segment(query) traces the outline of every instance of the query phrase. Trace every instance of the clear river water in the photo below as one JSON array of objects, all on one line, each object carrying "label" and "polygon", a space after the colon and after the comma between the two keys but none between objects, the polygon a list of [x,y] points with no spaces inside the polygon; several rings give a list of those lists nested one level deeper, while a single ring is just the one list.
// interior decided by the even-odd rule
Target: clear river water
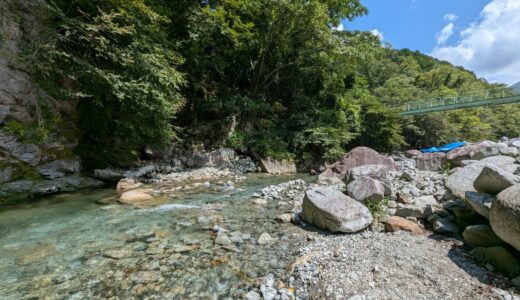
[{"label": "clear river water", "polygon": [[[299,242],[303,240],[305,232],[295,225],[278,223],[275,217],[284,212],[276,204],[255,205],[251,196],[265,187],[299,178],[310,180],[307,175],[283,176],[269,176],[262,174],[252,174],[234,187],[213,184],[209,187],[199,186],[188,191],[164,192],[173,190],[168,184],[150,185],[154,190],[162,191],[166,201],[158,206],[139,209],[105,200],[116,195],[113,189],[58,195],[6,208],[0,211],[0,299],[200,299],[217,299],[234,298],[244,294],[265,275],[272,273],[278,278],[283,277]],[[226,229],[233,243],[226,245],[215,244],[215,224]],[[264,245],[257,244],[256,240],[265,231],[277,241]]]}]

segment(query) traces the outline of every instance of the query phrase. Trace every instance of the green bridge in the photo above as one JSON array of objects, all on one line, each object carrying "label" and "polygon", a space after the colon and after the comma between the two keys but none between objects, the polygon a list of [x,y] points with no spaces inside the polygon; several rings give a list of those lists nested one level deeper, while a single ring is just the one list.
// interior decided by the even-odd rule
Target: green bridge
[{"label": "green bridge", "polygon": [[399,110],[401,116],[424,114],[434,112],[453,110],[487,106],[507,104],[520,102],[520,93],[513,90],[507,87],[499,88],[474,92],[451,97],[431,99],[413,102],[393,107]]}]

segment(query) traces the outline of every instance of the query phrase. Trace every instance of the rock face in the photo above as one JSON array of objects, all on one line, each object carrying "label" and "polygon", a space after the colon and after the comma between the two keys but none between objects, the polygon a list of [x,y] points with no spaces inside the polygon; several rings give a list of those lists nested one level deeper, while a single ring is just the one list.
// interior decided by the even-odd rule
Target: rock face
[{"label": "rock face", "polygon": [[385,195],[385,187],[381,182],[371,178],[367,177],[360,177],[347,185],[347,192],[349,196],[356,200],[364,203],[366,201],[374,203],[378,203],[382,201]]},{"label": "rock face", "polygon": [[297,171],[296,165],[294,161],[286,159],[281,160],[277,160],[270,158],[258,158],[258,160],[263,171],[270,174],[277,174],[296,173]]},{"label": "rock face", "polygon": [[303,202],[302,213],[303,220],[308,223],[314,225],[319,228],[328,230],[332,232],[337,232],[352,233],[362,230],[370,225],[373,219],[368,209],[360,203],[349,197],[337,190],[325,187],[318,187],[306,191]]},{"label": "rock face", "polygon": [[502,246],[505,244],[493,231],[490,226],[486,225],[474,225],[466,228],[463,233],[463,236],[465,243],[472,247],[485,247]]},{"label": "rock face", "polygon": [[394,160],[390,157],[385,156],[380,154],[376,151],[372,149],[365,147],[357,147],[352,150],[348,153],[341,159],[333,164],[323,173],[323,177],[327,177],[334,176],[341,178],[345,177],[348,171],[353,168],[358,166],[369,165],[381,165],[386,166],[387,170],[392,171],[396,171],[396,165]]},{"label": "rock face", "polygon": [[491,206],[490,217],[490,223],[493,230],[500,238],[520,251],[520,184],[517,184],[501,192]]},{"label": "rock face", "polygon": [[518,178],[512,174],[509,173],[500,167],[493,165],[486,165],[482,170],[479,176],[475,179],[474,183],[474,187],[478,192],[496,194],[518,182]]},{"label": "rock face", "polygon": [[[44,1],[27,1],[3,0],[0,9],[0,111],[0,191],[0,203],[7,199],[18,199],[32,196],[65,191],[72,191],[87,184],[94,184],[94,182],[79,176],[79,163],[77,157],[71,154],[77,143],[76,139],[64,133],[75,131],[75,122],[72,118],[75,110],[76,101],[49,101],[43,90],[38,85],[24,65],[17,59],[25,50],[35,47],[33,43],[41,38],[42,25],[47,17],[45,13],[34,13],[44,11]],[[41,136],[37,130],[42,124],[47,125],[47,117],[42,117],[41,111],[44,106],[48,117],[61,119],[60,126],[46,126],[50,131],[43,141],[36,137]],[[22,130],[8,130],[16,127]]]},{"label": "rock face", "polygon": [[194,168],[209,167],[220,166],[228,163],[239,158],[236,153],[233,149],[229,148],[220,148],[209,152],[194,152],[192,156],[188,159],[186,165],[190,168]]},{"label": "rock face", "polygon": [[409,231],[418,234],[422,234],[423,232],[421,228],[416,223],[397,216],[393,216],[389,218],[388,218],[385,224],[385,230],[388,232],[394,232],[402,230],[407,231]]},{"label": "rock face", "polygon": [[496,197],[492,195],[484,193],[470,192],[466,192],[465,195],[466,202],[478,213],[485,218],[489,219],[489,217],[491,206]]},{"label": "rock face", "polygon": [[125,177],[124,175],[124,171],[123,170],[119,170],[108,168],[104,169],[98,169],[94,170],[94,177],[101,180],[106,181],[113,182],[117,182]]},{"label": "rock face", "polygon": [[64,177],[65,174],[69,174],[76,173],[80,171],[80,166],[79,161],[67,159],[62,160],[57,160],[38,167],[37,169],[40,174],[46,178],[51,179]]}]

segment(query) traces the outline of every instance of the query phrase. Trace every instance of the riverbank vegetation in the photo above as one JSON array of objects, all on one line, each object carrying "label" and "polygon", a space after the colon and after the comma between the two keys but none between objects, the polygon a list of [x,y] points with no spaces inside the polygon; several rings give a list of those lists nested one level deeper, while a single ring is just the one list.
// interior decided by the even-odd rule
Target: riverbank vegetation
[{"label": "riverbank vegetation", "polygon": [[277,158],[293,157],[302,160],[335,160],[353,146],[365,145],[381,151],[391,151],[407,146],[419,147],[457,140],[494,139],[503,135],[520,136],[520,109],[511,105],[402,118],[392,106],[433,97],[451,96],[502,86],[479,79],[471,72],[410,50],[396,50],[369,32],[335,31],[341,20],[351,20],[368,12],[359,0],[254,0],[167,1],[161,0],[47,0],[48,37],[38,43],[30,58],[34,63],[34,72],[49,95],[55,99],[78,102],[76,119],[79,144],[77,151],[87,169],[137,159],[143,147],[161,148],[174,140],[189,143],[203,142],[205,146],[230,145],[239,150]]}]

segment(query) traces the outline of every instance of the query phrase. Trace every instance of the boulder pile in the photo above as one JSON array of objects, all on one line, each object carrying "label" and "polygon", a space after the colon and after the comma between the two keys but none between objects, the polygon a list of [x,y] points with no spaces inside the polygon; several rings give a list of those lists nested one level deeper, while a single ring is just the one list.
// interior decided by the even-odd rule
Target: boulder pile
[{"label": "boulder pile", "polygon": [[[363,147],[354,149],[319,175],[318,183],[329,188],[314,188],[306,192],[302,212],[302,220],[322,229],[334,232],[357,232],[370,226],[371,230],[393,232],[402,230],[420,234],[429,229],[437,233],[462,238],[474,257],[483,262],[489,270],[495,270],[513,279],[512,282],[520,282],[520,167],[517,157],[520,147],[520,138],[497,143],[486,141],[467,145],[446,153],[422,153],[416,150],[391,156],[384,156],[371,149]],[[372,213],[372,218],[368,217],[367,211]]]}]

